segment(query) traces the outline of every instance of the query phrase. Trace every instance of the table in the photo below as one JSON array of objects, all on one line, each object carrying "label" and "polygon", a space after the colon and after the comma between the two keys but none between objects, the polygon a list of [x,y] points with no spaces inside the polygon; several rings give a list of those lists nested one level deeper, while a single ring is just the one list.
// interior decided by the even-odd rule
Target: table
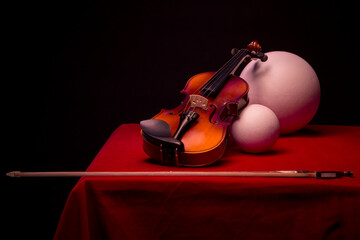
[{"label": "table", "polygon": [[71,192],[65,205],[54,239],[219,239],[354,239],[360,235],[360,127],[346,126],[310,125],[293,135],[280,137],[271,150],[263,154],[246,154],[241,152],[230,142],[225,154],[221,160],[213,165],[202,169],[169,167],[154,164],[142,150],[142,143],[139,124],[123,124],[115,130],[86,171],[247,171],[298,170],[352,170],[355,177],[329,180],[309,179],[210,177],[85,177],[81,178]]}]

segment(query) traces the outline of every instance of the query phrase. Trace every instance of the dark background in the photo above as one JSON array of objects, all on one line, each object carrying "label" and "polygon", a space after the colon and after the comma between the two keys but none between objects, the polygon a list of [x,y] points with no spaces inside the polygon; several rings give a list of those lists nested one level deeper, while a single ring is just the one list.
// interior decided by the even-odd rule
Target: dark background
[{"label": "dark background", "polygon": [[135,123],[151,117],[162,109],[178,106],[180,98],[179,92],[191,76],[201,72],[215,71],[230,58],[230,51],[232,47],[242,48],[255,39],[259,41],[265,51],[281,50],[295,53],[309,62],[319,76],[322,92],[321,105],[311,124],[360,125],[358,98],[358,60],[359,48],[357,39],[356,2],[334,1],[168,1],[121,1],[117,3],[52,1],[33,3],[12,3],[5,7],[2,27],[3,49],[3,82],[2,86],[3,130],[6,143],[2,148],[1,180],[4,191],[5,202],[2,206],[2,228],[6,230],[3,236],[13,235],[15,239],[26,236],[44,239],[52,239],[67,196],[78,179],[12,179],[4,177],[5,172],[16,170],[35,171],[85,170],[115,128],[124,123]]}]

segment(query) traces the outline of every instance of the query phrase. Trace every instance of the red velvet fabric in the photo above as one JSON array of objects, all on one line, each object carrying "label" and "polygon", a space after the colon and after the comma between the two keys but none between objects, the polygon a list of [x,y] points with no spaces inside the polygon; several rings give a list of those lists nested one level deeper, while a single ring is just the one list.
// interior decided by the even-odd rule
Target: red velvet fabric
[{"label": "red velvet fabric", "polygon": [[227,239],[355,239],[360,237],[360,127],[311,125],[293,135],[280,138],[269,152],[260,155],[242,153],[230,143],[224,157],[215,165],[202,169],[177,168],[155,165],[142,150],[142,141],[138,124],[125,124],[116,129],[88,168],[88,171],[224,171],[279,170],[353,170],[355,177],[329,180],[307,179],[199,177],[82,177],[71,192],[65,206],[54,239]]}]

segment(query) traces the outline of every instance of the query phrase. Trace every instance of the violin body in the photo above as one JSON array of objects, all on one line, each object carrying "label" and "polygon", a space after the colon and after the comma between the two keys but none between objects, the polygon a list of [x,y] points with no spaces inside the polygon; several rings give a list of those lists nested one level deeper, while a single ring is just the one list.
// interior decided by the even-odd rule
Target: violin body
[{"label": "violin body", "polygon": [[262,53],[260,45],[255,41],[250,43],[246,49],[232,49],[233,57],[216,72],[207,72],[198,74],[189,79],[185,87],[181,92],[184,96],[183,100],[179,106],[170,110],[163,110],[151,119],[142,121],[140,123],[143,140],[143,149],[148,155],[158,163],[167,165],[178,166],[199,167],[209,165],[221,158],[225,151],[228,134],[228,128],[231,123],[233,116],[238,116],[241,109],[247,105],[248,101],[247,95],[249,88],[247,83],[242,79],[234,74],[239,65],[247,59],[256,58],[266,61],[267,57]]},{"label": "violin body", "polygon": [[[195,111],[199,114],[199,118],[194,122],[189,130],[185,132],[181,139],[185,148],[183,152],[178,152],[178,163],[174,162],[174,165],[181,166],[188,166],[197,167],[209,165],[221,158],[225,150],[228,133],[228,127],[231,122],[230,116],[234,116],[238,115],[239,104],[245,106],[247,102],[248,84],[242,79],[236,76],[231,76],[227,83],[215,98],[209,97],[207,109],[196,108]],[[181,92],[184,96],[182,103],[176,108],[169,110],[162,109],[161,112],[152,118],[162,120],[168,123],[171,129],[171,136],[174,135],[180,123],[180,119],[179,115],[184,111],[191,95],[207,82],[214,76],[215,72],[208,72],[195,75],[189,79],[185,87]],[[143,149],[149,156],[163,164],[171,165],[171,163],[167,163],[159,146],[155,145],[144,139]]]}]

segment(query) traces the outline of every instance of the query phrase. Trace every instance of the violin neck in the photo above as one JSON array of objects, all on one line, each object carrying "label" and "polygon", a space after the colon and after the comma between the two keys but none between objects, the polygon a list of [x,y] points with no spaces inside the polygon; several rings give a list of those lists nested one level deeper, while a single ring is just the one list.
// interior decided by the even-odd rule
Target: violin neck
[{"label": "violin neck", "polygon": [[215,74],[201,89],[202,93],[203,92],[202,96],[210,96],[212,97],[217,95],[225,84],[226,82],[239,64],[249,53],[249,51],[245,49],[241,49],[225,64],[218,70]]}]

